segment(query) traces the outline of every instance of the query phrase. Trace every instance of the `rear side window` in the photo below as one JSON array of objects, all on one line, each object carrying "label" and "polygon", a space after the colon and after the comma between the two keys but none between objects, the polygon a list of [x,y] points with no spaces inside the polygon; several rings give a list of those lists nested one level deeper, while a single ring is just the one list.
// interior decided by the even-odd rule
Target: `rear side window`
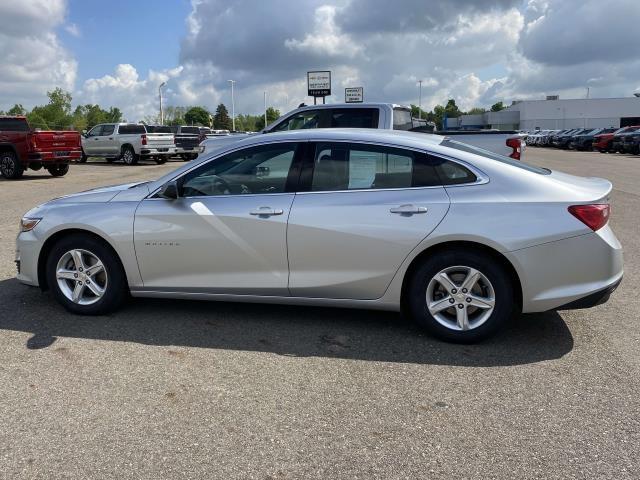
[{"label": "rear side window", "polygon": [[417,154],[411,151],[388,147],[349,143],[317,143],[315,151],[311,191],[325,191],[400,188],[408,188],[413,186],[413,172]]},{"label": "rear side window", "polygon": [[193,134],[198,135],[200,134],[200,130],[199,127],[182,127],[181,129],[181,133],[184,134]]},{"label": "rear side window", "polygon": [[29,127],[27,121],[24,119],[0,118],[0,131],[26,132],[29,131]]},{"label": "rear side window", "polygon": [[458,185],[462,184],[473,183],[477,181],[476,175],[463,165],[437,156],[429,155],[430,162],[435,169],[440,181],[440,185]]},{"label": "rear side window", "polygon": [[102,128],[101,134],[102,136],[109,135],[113,134],[115,126],[113,125],[103,125]]},{"label": "rear side window", "polygon": [[379,112],[377,108],[344,108],[340,109],[335,109],[331,110],[331,121],[330,126],[334,128],[377,128],[378,122]]},{"label": "rear side window", "polygon": [[[120,125],[118,133],[121,134],[142,134],[146,133],[146,131],[144,125],[133,124],[129,124],[127,125]],[[105,134],[103,131],[103,135]]]},{"label": "rear side window", "polygon": [[407,131],[412,129],[413,125],[410,110],[403,108],[393,108],[393,130],[403,130]]}]

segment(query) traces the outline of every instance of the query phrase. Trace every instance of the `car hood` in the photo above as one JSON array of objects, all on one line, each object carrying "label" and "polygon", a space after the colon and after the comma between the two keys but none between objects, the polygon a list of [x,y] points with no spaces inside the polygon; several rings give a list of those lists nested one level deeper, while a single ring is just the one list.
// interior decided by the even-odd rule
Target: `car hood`
[{"label": "car hood", "polygon": [[128,190],[140,185],[147,183],[148,182],[132,182],[134,183],[129,183],[103,187],[98,188],[67,195],[52,200],[47,204],[56,203],[101,203],[108,202],[114,198],[119,193],[125,190]]}]

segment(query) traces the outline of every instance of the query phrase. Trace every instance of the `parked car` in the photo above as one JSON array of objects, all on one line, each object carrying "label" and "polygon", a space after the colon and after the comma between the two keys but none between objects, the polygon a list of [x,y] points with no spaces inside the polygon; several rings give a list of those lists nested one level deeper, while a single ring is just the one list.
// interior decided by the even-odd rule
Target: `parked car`
[{"label": "parked car", "polygon": [[465,342],[481,340],[502,328],[514,313],[591,307],[607,300],[623,275],[622,248],[608,224],[611,183],[604,179],[578,177],[533,166],[441,136],[404,132],[357,129],[314,129],[251,136],[212,155],[206,155],[154,181],[98,189],[56,199],[26,212],[17,241],[18,280],[53,292],[54,297],[71,312],[88,315],[103,314],[120,307],[127,296],[217,300],[335,306],[403,311],[431,333],[447,340]]},{"label": "parked car", "polygon": [[626,130],[622,132],[616,132],[613,137],[611,143],[611,151],[619,153],[625,153],[625,142],[626,138],[633,136],[639,129],[640,131],[640,126],[636,127],[631,127]]},{"label": "parked car", "polygon": [[23,176],[24,172],[28,169],[36,171],[44,168],[53,176],[58,177],[66,175],[69,169],[69,163],[81,157],[80,138],[79,132],[73,131],[32,131],[25,116],[0,116],[0,174],[6,179],[17,179]]},{"label": "parked car", "polygon": [[640,130],[636,130],[628,135],[625,135],[624,139],[623,148],[624,152],[637,155],[640,154]]},{"label": "parked car", "polygon": [[120,159],[127,165],[134,165],[141,159],[153,159],[159,164],[165,163],[175,151],[174,137],[172,133],[149,133],[143,124],[117,123],[96,125],[82,137],[82,147],[83,153],[81,161],[85,162],[88,157],[101,157],[110,162]]},{"label": "parked car", "polygon": [[612,145],[614,136],[631,130],[640,128],[640,126],[628,126],[617,129],[613,132],[600,134],[596,135],[592,144],[593,148],[598,151],[602,153],[614,151]]},{"label": "parked car", "polygon": [[554,135],[552,145],[556,148],[567,149],[570,142],[573,136],[586,132],[586,129],[571,129],[563,133]]},{"label": "parked car", "polygon": [[[371,103],[349,104],[339,104],[313,105],[307,106],[303,105],[282,116],[264,129],[260,133],[271,133],[284,131],[325,128],[363,128],[408,131],[418,131],[425,134],[431,134],[433,130],[430,125],[422,126],[415,126],[410,107],[387,103]],[[486,130],[487,131],[446,131],[446,135],[455,135],[457,140],[520,160],[525,145],[519,133],[512,131],[508,131]],[[207,152],[221,144],[217,141],[208,139],[202,143]],[[234,136],[235,141],[246,138],[251,134]]]},{"label": "parked car", "polygon": [[574,136],[571,141],[568,148],[573,149],[580,151],[588,150],[592,150],[592,144],[595,136],[601,134],[610,133],[616,130],[615,128],[597,128],[585,133],[579,134]]},{"label": "parked car", "polygon": [[176,153],[179,156],[185,161],[192,160],[198,157],[200,152],[201,132],[200,127],[196,126],[173,126],[171,129],[175,137]]}]

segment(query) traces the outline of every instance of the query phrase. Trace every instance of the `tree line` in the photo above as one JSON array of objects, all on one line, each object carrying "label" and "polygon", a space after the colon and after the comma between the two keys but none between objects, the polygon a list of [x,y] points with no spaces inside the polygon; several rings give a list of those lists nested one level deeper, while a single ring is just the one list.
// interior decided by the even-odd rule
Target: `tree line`
[{"label": "tree line", "polygon": [[[0,110],[0,115],[25,115],[31,127],[46,130],[87,130],[98,124],[105,123],[115,123],[125,121],[122,111],[117,107],[111,107],[104,109],[96,104],[79,105],[73,110],[71,94],[59,88],[47,92],[48,101],[46,105],[35,106],[29,111],[20,104],[16,104],[6,111]],[[212,115],[204,106],[169,106],[164,109],[164,125],[185,125],[208,126],[217,129],[232,130],[233,123],[225,105],[220,103]],[[264,115],[255,115],[241,114],[236,116],[235,125],[236,130],[249,131],[258,131],[264,128]],[[270,106],[267,110],[267,124],[275,121],[280,115],[280,111]],[[160,114],[146,116],[141,123],[147,124],[160,124]]]},{"label": "tree line", "polygon": [[[124,121],[123,112],[117,107],[103,108],[96,104],[79,105],[72,110],[72,95],[60,88],[47,92],[48,101],[46,105],[36,106],[29,112],[20,104],[16,104],[5,112],[0,110],[0,115],[25,115],[31,127],[45,130],[58,129],[56,130],[72,129],[80,131],[87,130],[100,123],[115,123]],[[209,126],[215,129],[232,130],[232,120],[225,105],[220,103],[213,114],[202,106],[169,106],[164,109],[164,125],[186,125]],[[460,110],[453,99],[449,99],[445,106],[437,105],[430,111],[421,110],[417,105],[411,105],[412,116],[416,118],[420,117],[436,124],[439,129],[443,128],[443,117],[454,118],[467,114],[482,114],[488,110],[476,107],[466,112]],[[235,119],[235,130],[240,131],[261,131],[265,126],[264,115],[238,114]],[[270,106],[266,112],[268,125],[281,116],[280,111]],[[147,124],[160,124],[160,114],[146,116],[141,123]],[[502,101],[490,106],[490,111],[496,112],[506,108]]]}]

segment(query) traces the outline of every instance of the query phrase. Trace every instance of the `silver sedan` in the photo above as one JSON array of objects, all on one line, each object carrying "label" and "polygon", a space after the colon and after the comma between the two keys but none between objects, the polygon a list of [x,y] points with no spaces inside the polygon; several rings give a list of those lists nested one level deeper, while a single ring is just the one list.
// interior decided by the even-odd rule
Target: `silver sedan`
[{"label": "silver sedan", "polygon": [[23,219],[17,245],[18,280],[53,292],[58,301],[72,313],[94,315],[118,309],[128,296],[303,304],[403,311],[435,336],[451,341],[472,342],[494,333],[515,313],[589,307],[606,301],[623,276],[622,248],[608,224],[611,184],[607,180],[577,177],[528,165],[439,136],[395,131],[322,129],[254,136],[185,165],[156,181],[107,187],[59,198],[30,210]]}]

